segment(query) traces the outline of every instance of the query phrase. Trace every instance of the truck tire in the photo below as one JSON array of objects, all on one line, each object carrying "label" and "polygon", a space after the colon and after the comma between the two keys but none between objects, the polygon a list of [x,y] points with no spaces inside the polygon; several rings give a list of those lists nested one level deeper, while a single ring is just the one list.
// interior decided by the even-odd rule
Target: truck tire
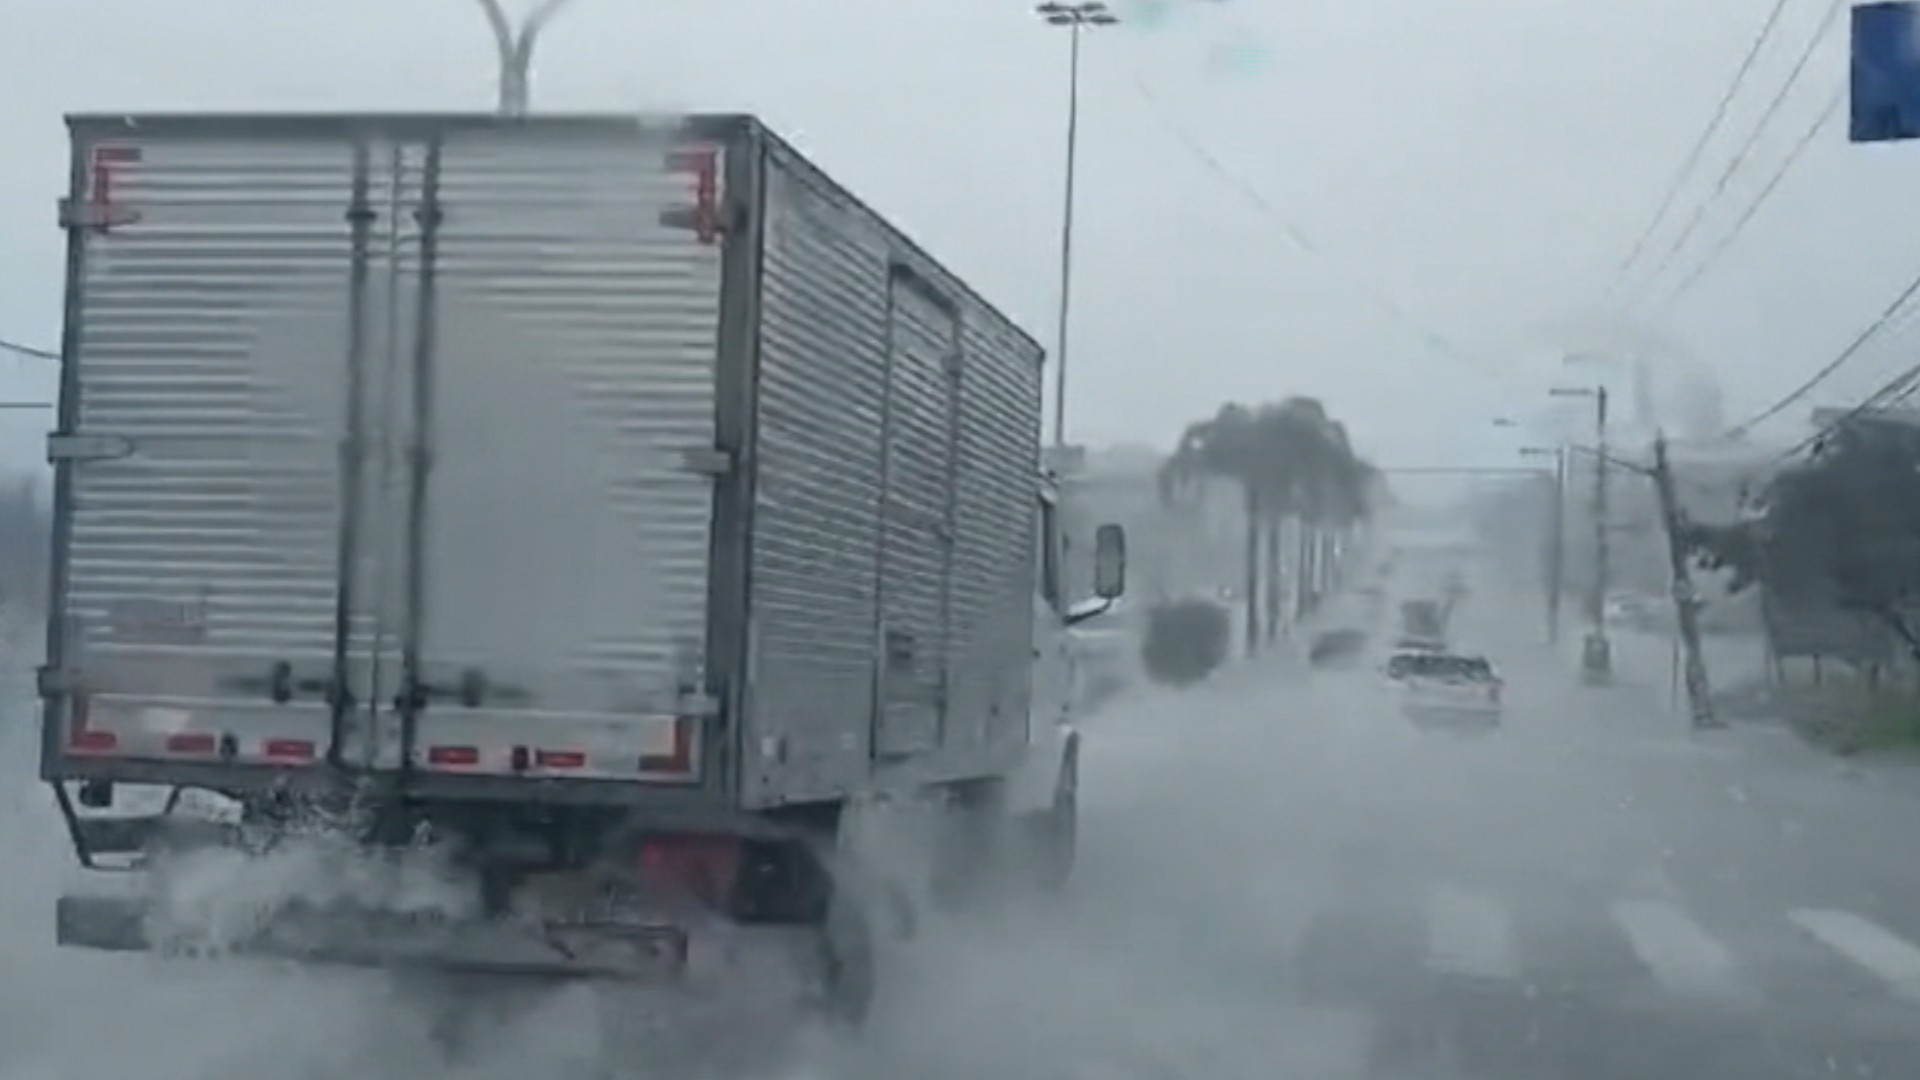
[{"label": "truck tire", "polygon": [[1067,744],[1051,807],[1030,816],[1027,825],[1033,879],[1045,893],[1057,893],[1065,888],[1071,877],[1077,858],[1077,804],[1079,743],[1077,737]]},{"label": "truck tire", "polygon": [[935,840],[935,855],[929,894],[938,908],[956,914],[972,907],[1005,883],[1006,873],[1004,850],[1009,820],[1004,780],[996,778],[970,780],[946,787],[947,800]]},{"label": "truck tire", "polygon": [[858,1028],[864,1023],[871,1009],[876,984],[876,958],[871,923],[861,902],[847,890],[837,888],[819,936],[818,979],[818,1006],[823,1017],[833,1024]]}]

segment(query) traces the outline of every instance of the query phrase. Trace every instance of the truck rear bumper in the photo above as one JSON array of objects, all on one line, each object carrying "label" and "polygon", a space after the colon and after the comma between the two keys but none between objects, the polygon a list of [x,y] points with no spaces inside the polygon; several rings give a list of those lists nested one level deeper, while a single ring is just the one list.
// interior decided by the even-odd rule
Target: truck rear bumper
[{"label": "truck rear bumper", "polygon": [[127,952],[151,951],[184,955],[212,953],[282,958],[314,963],[548,978],[668,981],[677,979],[687,967],[687,935],[677,927],[600,924],[522,924],[503,921],[454,920],[372,912],[336,913],[294,909],[279,914],[259,930],[233,942],[213,943],[159,933],[147,900],[121,897],[62,896],[56,905],[56,940],[63,946]]}]

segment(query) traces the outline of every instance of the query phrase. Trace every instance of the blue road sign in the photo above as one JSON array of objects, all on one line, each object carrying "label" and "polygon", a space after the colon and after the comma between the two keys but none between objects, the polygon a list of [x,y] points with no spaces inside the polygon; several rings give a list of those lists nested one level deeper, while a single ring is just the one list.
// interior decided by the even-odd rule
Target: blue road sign
[{"label": "blue road sign", "polygon": [[1852,38],[1850,142],[1875,142],[1920,138],[1920,3],[1902,0],[1861,4],[1852,10]]}]

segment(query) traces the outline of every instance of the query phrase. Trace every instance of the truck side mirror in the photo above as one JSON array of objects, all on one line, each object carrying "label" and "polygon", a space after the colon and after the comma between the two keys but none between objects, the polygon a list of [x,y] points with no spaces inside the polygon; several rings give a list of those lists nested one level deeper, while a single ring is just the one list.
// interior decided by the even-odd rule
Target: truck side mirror
[{"label": "truck side mirror", "polygon": [[1096,529],[1094,564],[1094,593],[1100,598],[1110,600],[1120,596],[1125,592],[1126,576],[1126,544],[1124,528],[1116,524],[1105,524]]}]

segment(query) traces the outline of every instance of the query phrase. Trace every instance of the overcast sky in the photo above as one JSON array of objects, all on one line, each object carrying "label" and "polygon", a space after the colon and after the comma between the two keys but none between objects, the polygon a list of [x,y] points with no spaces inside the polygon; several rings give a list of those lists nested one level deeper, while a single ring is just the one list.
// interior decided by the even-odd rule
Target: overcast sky
[{"label": "overcast sky", "polygon": [[[1773,0],[1137,0],[1115,3],[1129,23],[1086,41],[1069,425],[1077,438],[1166,440],[1223,400],[1319,394],[1379,462],[1506,461],[1523,434],[1491,427],[1493,416],[1538,414],[1561,350],[1652,339],[1721,375],[1731,419],[1766,403],[1834,354],[1920,270],[1920,146],[1848,147],[1843,116],[1827,129],[1711,271],[1654,326],[1623,331],[1604,294]],[[1016,0],[580,0],[544,37],[535,66],[536,110],[747,110],[761,114],[1052,346],[1056,292],[1067,41]],[[57,335],[61,240],[52,212],[64,176],[64,111],[468,109],[492,104],[492,39],[471,0],[0,0],[0,335],[50,345]],[[1845,76],[1845,18],[1837,19],[1793,94],[1663,280],[1676,281],[1715,245]],[[1663,252],[1775,93],[1830,0],[1789,0],[1780,28],[1652,254]],[[1912,359],[1913,332],[1865,351],[1815,398],[1832,402],[1863,394]],[[0,452],[35,459],[40,419],[0,412]],[[49,395],[46,365],[0,360],[8,394]],[[1289,221],[1327,255],[1316,258],[1288,237]]]}]

